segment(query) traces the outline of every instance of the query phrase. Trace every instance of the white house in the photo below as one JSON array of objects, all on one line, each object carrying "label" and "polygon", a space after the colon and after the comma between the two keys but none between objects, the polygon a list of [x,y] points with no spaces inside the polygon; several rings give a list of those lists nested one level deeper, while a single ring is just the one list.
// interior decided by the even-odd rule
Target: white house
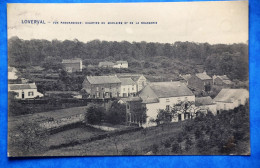
[{"label": "white house", "polygon": [[43,94],[37,91],[37,85],[36,87],[35,83],[29,83],[25,84],[9,84],[8,87],[8,92],[14,92],[18,94],[15,97],[15,98],[20,99],[29,99],[37,97],[42,97],[43,95]]},{"label": "white house", "polygon": [[133,74],[127,73],[125,74],[118,74],[116,75],[120,78],[131,78],[136,84],[136,91],[138,92],[142,90],[148,83],[148,80],[143,76],[145,75],[139,74]]},{"label": "white house", "polygon": [[126,61],[116,61],[116,62],[113,66],[113,68],[128,68],[128,62]]},{"label": "white house", "polygon": [[[178,81],[179,82],[155,82],[151,83],[141,90],[141,91],[138,96],[142,98],[142,102],[145,106],[147,110],[146,114],[147,116],[147,121],[145,125],[142,126],[147,127],[155,125],[156,124],[149,121],[154,120],[157,118],[158,111],[159,109],[170,110],[174,105],[179,104],[182,102],[195,102],[195,95],[187,88],[186,84],[182,83]],[[178,113],[177,116],[174,116],[173,121],[176,121],[183,120],[186,118],[190,118],[191,116],[190,114],[186,114]]]},{"label": "white house", "polygon": [[207,113],[209,111],[211,111],[215,116],[216,114],[216,104],[210,96],[206,96],[208,97],[196,97],[195,100],[195,106],[199,108],[196,110],[200,110],[199,111]]},{"label": "white house", "polygon": [[248,90],[244,89],[222,89],[219,93],[214,99],[215,103],[216,101],[217,108],[217,112],[224,110],[229,110],[234,109],[234,108],[239,106],[240,105],[245,105],[246,102],[249,98],[249,94]]},{"label": "white house", "polygon": [[119,78],[121,82],[121,86],[120,97],[129,97],[131,95],[135,96],[137,92],[136,83],[130,78]]},{"label": "white house", "polygon": [[13,67],[8,67],[8,79],[11,80],[16,80],[18,77],[16,73],[17,73],[17,69]]}]

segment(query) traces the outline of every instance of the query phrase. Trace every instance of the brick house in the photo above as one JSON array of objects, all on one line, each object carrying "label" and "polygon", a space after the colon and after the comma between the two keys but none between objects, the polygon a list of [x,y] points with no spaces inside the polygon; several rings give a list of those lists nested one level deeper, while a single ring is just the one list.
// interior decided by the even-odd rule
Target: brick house
[{"label": "brick house", "polygon": [[63,59],[62,61],[62,65],[63,65],[65,70],[70,73],[75,72],[81,72],[82,70],[82,60],[80,59]]},{"label": "brick house", "polygon": [[196,90],[197,91],[204,91],[209,92],[211,90],[213,83],[213,81],[211,77],[207,75],[208,74],[204,71],[203,73],[196,73],[196,74],[191,76],[188,80],[188,87]]},{"label": "brick house", "polygon": [[112,98],[119,97],[120,95],[121,86],[121,82],[117,76],[87,76],[83,82],[82,86],[84,90],[88,93],[90,98]]}]

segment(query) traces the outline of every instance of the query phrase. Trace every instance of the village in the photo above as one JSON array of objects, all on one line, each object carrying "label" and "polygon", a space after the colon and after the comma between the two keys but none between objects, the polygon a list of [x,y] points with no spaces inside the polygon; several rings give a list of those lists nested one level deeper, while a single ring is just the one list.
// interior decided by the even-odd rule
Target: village
[{"label": "village", "polygon": [[[8,74],[9,80],[8,91],[16,93],[15,99],[26,102],[31,102],[39,100],[44,101],[44,97],[53,98],[61,97],[64,99],[66,95],[70,95],[69,99],[81,102],[88,102],[98,100],[101,102],[108,102],[115,99],[119,104],[124,104],[126,108],[125,112],[126,118],[124,124],[128,125],[135,124],[142,127],[148,127],[155,126],[159,110],[171,111],[177,107],[179,108],[171,118],[171,122],[176,122],[194,118],[200,113],[206,113],[210,112],[214,115],[221,113],[221,111],[233,109],[239,105],[243,105],[249,100],[249,93],[247,89],[241,88],[232,88],[233,84],[231,80],[225,75],[215,75],[211,77],[205,72],[193,74],[180,74],[180,80],[176,81],[169,81],[157,82],[149,81],[143,74],[121,73],[104,76],[85,76],[84,80],[82,84],[81,92],[71,91],[47,91],[42,93],[37,90],[37,83],[44,81],[51,81],[59,76],[55,73],[47,75],[43,78],[38,78],[31,84],[29,79],[21,78],[18,75],[17,69],[13,67],[8,67]],[[60,117],[63,122],[53,121],[46,121],[40,124],[47,128],[62,126],[83,120],[85,111],[79,114],[75,111],[70,111],[64,118]],[[82,72],[83,67],[81,59],[66,59],[62,61],[62,66],[67,73],[78,73]],[[128,61],[118,61],[115,63],[106,61],[98,64],[98,68],[107,68],[128,69]],[[141,120],[137,118],[133,110],[132,106],[139,106],[145,108],[146,118]],[[38,77],[44,71],[42,67],[37,67],[37,73],[32,74]],[[213,97],[209,96],[215,86],[220,91]],[[105,103],[106,110],[109,108],[109,103]],[[182,106],[186,107],[181,110]]]}]

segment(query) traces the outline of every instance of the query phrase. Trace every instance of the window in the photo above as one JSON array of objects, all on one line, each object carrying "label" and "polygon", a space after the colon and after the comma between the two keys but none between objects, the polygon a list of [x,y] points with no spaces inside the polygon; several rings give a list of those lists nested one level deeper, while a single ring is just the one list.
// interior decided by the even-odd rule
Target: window
[{"label": "window", "polygon": [[96,95],[97,99],[99,96],[99,92],[97,92]]},{"label": "window", "polygon": [[170,102],[170,99],[166,99],[166,102]]},{"label": "window", "polygon": [[127,109],[130,109],[130,107],[128,103],[127,105]]},{"label": "window", "polygon": [[34,92],[30,91],[32,92],[28,92],[28,96],[33,96],[34,94]]},{"label": "window", "polygon": [[123,88],[123,91],[125,91],[125,88]]},{"label": "window", "polygon": [[168,105],[166,105],[166,111],[169,111],[170,110],[170,106]]},{"label": "window", "polygon": [[134,90],[134,87],[132,87],[132,90]]},{"label": "window", "polygon": [[99,91],[99,87],[96,87],[96,91]]}]

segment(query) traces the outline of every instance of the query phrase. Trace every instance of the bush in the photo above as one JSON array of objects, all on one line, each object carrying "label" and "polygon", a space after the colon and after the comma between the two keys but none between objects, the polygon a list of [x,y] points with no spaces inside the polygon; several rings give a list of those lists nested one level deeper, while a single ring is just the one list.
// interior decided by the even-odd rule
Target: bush
[{"label": "bush", "polygon": [[102,107],[98,106],[94,104],[92,104],[88,107],[87,112],[85,117],[86,123],[93,124],[99,124],[103,121],[105,114],[105,109]]},{"label": "bush", "polygon": [[132,148],[127,147],[122,150],[122,155],[137,155],[137,151]]},{"label": "bush", "polygon": [[121,104],[116,101],[114,101],[111,106],[111,107],[106,116],[106,120],[108,123],[115,124],[120,124],[125,122],[126,120],[126,106],[123,104]]},{"label": "bush", "polygon": [[164,147],[166,148],[170,148],[171,146],[171,140],[170,139],[166,139],[163,143]]},{"label": "bush", "polygon": [[155,154],[157,154],[159,150],[159,145],[155,144],[154,143],[151,147],[152,152]]},{"label": "bush", "polygon": [[182,152],[181,147],[178,142],[174,141],[176,142],[172,145],[172,152],[177,154]]}]

